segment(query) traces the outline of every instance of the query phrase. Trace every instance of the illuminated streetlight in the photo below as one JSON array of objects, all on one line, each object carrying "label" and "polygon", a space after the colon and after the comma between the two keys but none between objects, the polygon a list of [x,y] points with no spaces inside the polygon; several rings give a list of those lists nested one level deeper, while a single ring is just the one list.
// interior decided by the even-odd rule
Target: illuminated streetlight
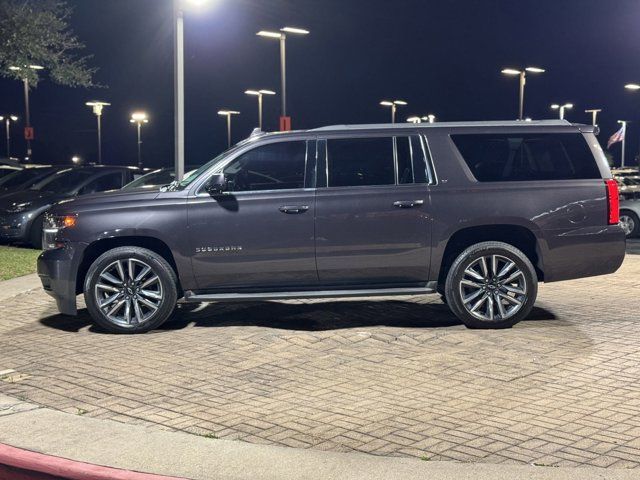
[{"label": "illuminated streetlight", "polygon": [[630,84],[626,84],[625,87],[626,89],[634,91],[639,90],[640,90],[640,86],[639,84],[631,83]]},{"label": "illuminated streetlight", "polygon": [[505,68],[500,72],[506,75],[519,76],[519,120],[523,120],[524,116],[524,93],[526,81],[526,73],[543,73],[546,71],[544,69],[530,66],[523,69]]},{"label": "illuminated streetlight", "polygon": [[286,93],[286,42],[287,34],[306,35],[310,33],[308,30],[294,27],[282,27],[279,32],[262,30],[256,33],[259,36],[267,38],[278,39],[280,43],[281,83],[281,95],[282,109],[280,121],[280,131],[286,131],[291,130],[291,118],[287,116]]},{"label": "illuminated streetlight", "polygon": [[86,106],[90,106],[97,119],[97,128],[98,150],[98,164],[102,164],[102,150],[101,127],[101,119],[103,108],[112,104],[100,101],[91,101],[85,103]]},{"label": "illuminated streetlight", "polygon": [[263,95],[273,95],[277,94],[274,91],[262,89],[263,90],[246,90],[244,94],[250,95],[257,96],[258,100],[258,109],[259,125],[258,129],[262,131],[263,121]]},{"label": "illuminated streetlight", "polygon": [[416,116],[412,116],[407,118],[407,122],[417,124],[422,122],[422,121],[421,117]]},{"label": "illuminated streetlight", "polygon": [[592,115],[592,124],[593,126],[597,126],[597,119],[598,113],[602,111],[602,109],[589,109],[585,110],[585,113],[591,113]]},{"label": "illuminated streetlight", "polygon": [[231,146],[231,117],[234,115],[239,115],[240,113],[239,111],[227,110],[221,110],[217,113],[222,116],[225,116],[227,120],[227,130],[228,148],[232,147]]},{"label": "illuminated streetlight", "polygon": [[[30,88],[28,76],[23,76],[25,110],[25,124],[24,135],[27,145],[27,156],[29,159],[32,155],[31,142],[34,138],[34,132],[30,122],[30,101],[29,96]],[[8,70],[16,71],[20,71],[27,68],[36,71],[43,70],[45,67],[38,65],[27,65],[23,67],[15,66],[10,66]]]},{"label": "illuminated streetlight", "polygon": [[142,125],[148,123],[148,115],[144,112],[134,112],[131,116],[129,123],[136,124],[137,128],[137,145],[138,167],[142,169],[142,157],[141,148],[142,144],[141,137],[141,129]]},{"label": "illuminated streetlight", "polygon": [[556,104],[552,104],[551,107],[552,110],[558,110],[559,112],[559,117],[562,121],[565,117],[565,109],[572,109],[574,105],[570,103],[566,103],[562,105]]},{"label": "illuminated streetlight", "polygon": [[78,165],[82,163],[82,160],[80,156],[76,155],[75,155],[73,156],[72,156],[71,160],[73,164]]},{"label": "illuminated streetlight", "polygon": [[384,100],[380,102],[380,105],[390,107],[391,109],[391,123],[395,123],[396,113],[398,105],[399,106],[406,106],[407,104],[408,103],[402,100],[394,100],[392,101]]},{"label": "illuminated streetlight", "polygon": [[18,117],[14,115],[8,115],[6,116],[0,116],[0,121],[5,121],[6,129],[6,149],[7,159],[11,159],[11,149],[10,126],[11,122],[15,123],[18,119]]}]

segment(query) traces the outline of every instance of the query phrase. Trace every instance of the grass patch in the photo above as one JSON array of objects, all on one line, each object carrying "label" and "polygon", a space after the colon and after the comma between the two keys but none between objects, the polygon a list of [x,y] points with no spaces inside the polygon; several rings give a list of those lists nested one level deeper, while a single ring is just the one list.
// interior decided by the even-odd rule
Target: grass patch
[{"label": "grass patch", "polygon": [[36,260],[41,251],[33,249],[4,246],[0,246],[0,280],[6,280],[36,272]]}]

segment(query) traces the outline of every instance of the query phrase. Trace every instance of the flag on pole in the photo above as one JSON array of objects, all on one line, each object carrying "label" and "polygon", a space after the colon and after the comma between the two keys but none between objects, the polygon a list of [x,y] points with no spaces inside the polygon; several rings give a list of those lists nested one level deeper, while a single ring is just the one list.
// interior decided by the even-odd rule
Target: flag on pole
[{"label": "flag on pole", "polygon": [[621,128],[610,137],[607,144],[607,149],[608,149],[614,144],[618,142],[622,142],[625,138],[626,130],[626,124],[623,124]]}]

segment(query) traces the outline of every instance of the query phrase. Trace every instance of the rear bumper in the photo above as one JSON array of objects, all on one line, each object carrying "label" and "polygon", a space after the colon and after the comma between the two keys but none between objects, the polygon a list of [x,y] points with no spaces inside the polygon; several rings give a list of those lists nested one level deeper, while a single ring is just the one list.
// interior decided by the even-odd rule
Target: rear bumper
[{"label": "rear bumper", "polygon": [[67,244],[65,247],[51,250],[44,251],[38,258],[37,265],[37,271],[43,286],[45,292],[55,298],[60,313],[71,315],[77,315],[76,294],[76,280],[79,266],[85,246],[82,244]]},{"label": "rear bumper", "polygon": [[603,227],[590,227],[554,234],[546,233],[549,250],[544,261],[545,282],[559,281],[614,273],[622,264],[625,256],[626,242],[625,236],[621,228],[616,224]]}]

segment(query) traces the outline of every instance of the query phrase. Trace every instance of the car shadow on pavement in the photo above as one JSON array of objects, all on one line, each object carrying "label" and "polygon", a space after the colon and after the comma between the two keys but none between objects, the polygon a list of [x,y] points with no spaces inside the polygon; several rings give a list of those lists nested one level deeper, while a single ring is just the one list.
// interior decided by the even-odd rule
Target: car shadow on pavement
[{"label": "car shadow on pavement", "polygon": [[[379,326],[406,328],[438,328],[462,325],[444,303],[421,303],[397,300],[386,301],[348,301],[297,303],[284,303],[271,301],[242,303],[179,304],[173,317],[156,330],[161,331],[181,330],[189,326],[205,327],[254,326],[299,331],[322,331]],[[83,308],[77,317],[58,315],[50,316],[39,320],[44,326],[68,332],[76,332],[88,326],[90,331],[98,333],[105,333],[101,328],[93,325],[87,310]],[[557,319],[553,313],[543,308],[535,307],[524,322]]]}]

